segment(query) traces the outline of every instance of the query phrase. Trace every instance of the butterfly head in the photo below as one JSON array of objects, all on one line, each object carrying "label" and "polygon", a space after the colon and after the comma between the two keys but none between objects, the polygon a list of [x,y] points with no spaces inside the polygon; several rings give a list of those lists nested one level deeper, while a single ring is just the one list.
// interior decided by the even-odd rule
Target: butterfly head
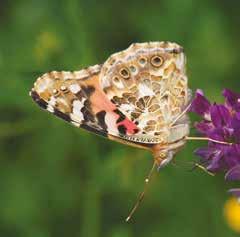
[{"label": "butterfly head", "polygon": [[157,163],[158,169],[160,169],[164,167],[168,164],[170,163],[173,158],[174,154],[174,152],[170,150],[171,151],[163,150],[158,154],[159,155],[155,157],[155,162]]},{"label": "butterfly head", "polygon": [[155,162],[157,163],[159,169],[160,168],[165,167],[173,158],[178,151],[185,145],[186,141],[187,140],[183,138],[181,139],[168,144],[162,145],[164,144],[157,144],[152,147],[152,150]]}]

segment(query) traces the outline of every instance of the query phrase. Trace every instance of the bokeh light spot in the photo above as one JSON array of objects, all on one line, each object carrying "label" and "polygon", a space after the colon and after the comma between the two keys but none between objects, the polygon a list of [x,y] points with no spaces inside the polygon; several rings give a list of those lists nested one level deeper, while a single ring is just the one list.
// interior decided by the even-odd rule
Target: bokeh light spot
[{"label": "bokeh light spot", "polygon": [[240,202],[235,198],[230,198],[230,199],[226,201],[224,208],[224,215],[225,219],[228,224],[230,228],[239,233],[240,233]]}]

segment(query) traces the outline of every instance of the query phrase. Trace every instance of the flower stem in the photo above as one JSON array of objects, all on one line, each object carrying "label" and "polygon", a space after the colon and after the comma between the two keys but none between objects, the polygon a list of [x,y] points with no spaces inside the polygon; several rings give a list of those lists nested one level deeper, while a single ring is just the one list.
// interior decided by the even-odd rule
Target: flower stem
[{"label": "flower stem", "polygon": [[222,141],[220,141],[206,137],[192,137],[186,136],[185,139],[188,140],[201,140],[210,141],[221,144],[228,145],[232,145],[233,143],[226,142]]}]

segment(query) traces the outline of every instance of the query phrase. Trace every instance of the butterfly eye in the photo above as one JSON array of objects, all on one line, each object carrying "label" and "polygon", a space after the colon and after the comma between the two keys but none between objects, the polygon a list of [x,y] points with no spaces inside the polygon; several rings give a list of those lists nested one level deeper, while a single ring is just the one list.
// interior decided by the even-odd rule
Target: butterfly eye
[{"label": "butterfly eye", "polygon": [[116,59],[115,59],[111,57],[109,60],[109,64],[112,65],[116,62]]},{"label": "butterfly eye", "polygon": [[139,62],[142,66],[143,65],[146,63],[147,59],[145,57],[141,57],[139,60]]},{"label": "butterfly eye", "polygon": [[124,68],[120,70],[120,75],[125,79],[129,79],[130,75],[130,73],[128,69],[126,68]]},{"label": "butterfly eye", "polygon": [[120,81],[118,77],[116,75],[113,79],[113,80],[115,83],[119,83]]},{"label": "butterfly eye", "polygon": [[137,70],[135,66],[133,65],[132,64],[129,68],[132,73],[135,73]]},{"label": "butterfly eye", "polygon": [[162,57],[157,55],[152,57],[150,63],[151,61],[151,64],[155,67],[160,67],[163,63],[164,61]]}]

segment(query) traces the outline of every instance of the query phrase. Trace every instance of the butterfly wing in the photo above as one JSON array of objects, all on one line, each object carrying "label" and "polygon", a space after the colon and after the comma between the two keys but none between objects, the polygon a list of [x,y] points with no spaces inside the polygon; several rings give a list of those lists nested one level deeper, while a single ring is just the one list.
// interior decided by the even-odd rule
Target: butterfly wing
[{"label": "butterfly wing", "polygon": [[[188,103],[190,98],[188,93],[187,80],[185,73],[185,57],[181,47],[173,43],[153,42],[149,43],[133,44],[127,49],[111,56],[102,66],[96,65],[80,71],[72,72],[57,72],[55,71],[45,74],[36,81],[31,92],[32,97],[40,106],[61,118],[73,124],[103,136],[122,142],[122,140],[128,141],[130,145],[135,144],[141,144],[145,145],[163,143],[167,144],[171,135],[170,125],[180,115]],[[182,121],[187,118],[184,115],[181,120]]]},{"label": "butterfly wing", "polygon": [[[182,47],[174,43],[166,42],[152,42],[148,43],[132,44],[127,50],[112,55],[103,65],[100,76],[102,89],[106,94],[108,99],[112,101],[120,111],[124,114],[134,123],[138,126],[138,133],[130,136],[125,136],[126,139],[149,143],[168,143],[170,140],[173,122],[179,117],[189,103],[190,97],[185,70],[185,58]],[[188,124],[184,125],[188,119],[185,114],[178,122],[182,121],[183,125],[183,133],[188,133]],[[178,136],[180,140],[186,134],[182,134]],[[172,140],[178,140],[177,136]]]},{"label": "butterfly wing", "polygon": [[135,124],[128,119],[125,115],[118,110],[116,106],[107,98],[105,93],[101,90],[99,82],[99,75],[101,67],[100,65],[96,65],[83,70],[72,72],[59,72],[55,71],[45,74],[37,79],[30,93],[34,101],[41,107],[47,110],[57,116],[71,123],[76,126],[106,137],[107,135],[119,136],[119,134],[125,135],[123,134],[131,135],[137,132],[138,130]]}]

